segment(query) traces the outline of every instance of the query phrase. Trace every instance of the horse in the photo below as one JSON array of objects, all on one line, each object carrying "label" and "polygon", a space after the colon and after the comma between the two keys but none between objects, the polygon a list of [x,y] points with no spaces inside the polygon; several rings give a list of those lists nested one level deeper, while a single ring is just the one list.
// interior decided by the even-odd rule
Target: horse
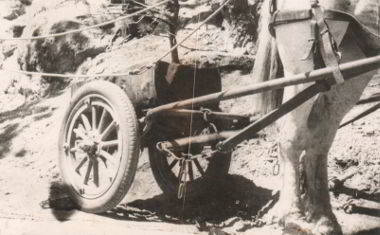
[{"label": "horse", "polygon": [[[336,75],[326,78],[326,91],[322,92],[276,122],[279,131],[278,136],[280,171],[282,182],[279,200],[266,216],[266,220],[270,222],[279,222],[283,229],[284,234],[300,234],[337,235],[342,234],[342,230],[332,210],[328,188],[327,157],[340,123],[345,115],[358,101],[364,89],[376,71],[371,71],[341,83],[338,70]],[[278,73],[278,68],[282,65],[285,76],[289,76],[310,71],[316,68],[325,66],[335,62],[342,63],[380,54],[380,37],[375,28],[380,26],[379,15],[380,3],[376,0],[357,1],[353,0],[323,0],[319,2],[315,0],[264,0],[262,7],[260,24],[259,44],[253,74],[256,82],[274,79]],[[285,88],[280,96],[277,91],[256,96],[254,103],[259,111],[266,112],[274,108],[283,101],[287,100],[312,84],[308,83]],[[324,34],[328,34],[334,57],[332,61],[324,60],[321,50],[322,43],[315,44],[316,39],[321,41]],[[283,14],[284,21],[277,24],[273,21],[274,15],[278,13],[288,12],[288,18]],[[340,18],[325,18],[328,12],[337,14]],[[322,21],[317,24],[316,13],[322,13]],[[367,28],[360,23],[364,21],[360,19],[367,19],[367,25],[375,27]],[[328,30],[315,32],[317,26],[321,26]]]}]

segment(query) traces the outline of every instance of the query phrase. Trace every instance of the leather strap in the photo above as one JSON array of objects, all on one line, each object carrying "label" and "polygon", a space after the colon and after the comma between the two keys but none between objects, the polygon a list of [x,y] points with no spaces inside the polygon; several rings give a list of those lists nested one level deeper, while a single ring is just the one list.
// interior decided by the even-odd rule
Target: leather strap
[{"label": "leather strap", "polygon": [[282,11],[277,10],[272,13],[269,25],[269,30],[273,37],[275,34],[274,27],[279,25],[291,23],[295,22],[300,21],[310,20],[312,18],[312,14],[311,10],[291,10],[293,11],[288,10]]},{"label": "leather strap", "polygon": [[[271,15],[271,19],[269,25],[269,31],[275,38],[275,32],[274,27],[282,24],[286,24],[295,22],[300,21],[311,20],[312,28],[312,38],[310,39],[305,57],[301,59],[305,59],[309,57],[313,51],[317,43],[321,57],[326,66],[333,68],[333,76],[336,84],[344,83],[344,78],[339,68],[339,61],[336,44],[330,32],[327,24],[324,17],[324,12],[319,4],[318,0],[310,0],[311,6],[311,10],[303,10],[283,11],[275,10],[273,13],[273,9],[275,9],[275,4],[276,0],[272,0],[270,10]],[[317,28],[314,32],[313,28],[315,23]]]},{"label": "leather strap", "polygon": [[325,21],[322,9],[319,4],[315,3],[317,4],[312,4],[312,10],[314,18],[318,27],[318,38],[319,48],[320,54],[326,66],[333,68],[333,76],[335,80],[335,83],[339,84],[344,82],[344,78],[339,68],[339,64],[338,57],[336,51],[336,45],[328,28],[328,26]]}]

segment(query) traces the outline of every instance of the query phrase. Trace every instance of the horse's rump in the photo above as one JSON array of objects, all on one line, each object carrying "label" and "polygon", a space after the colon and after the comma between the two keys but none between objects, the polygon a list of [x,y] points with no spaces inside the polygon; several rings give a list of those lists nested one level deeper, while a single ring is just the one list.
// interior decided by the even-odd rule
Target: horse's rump
[{"label": "horse's rump", "polygon": [[322,6],[326,8],[325,14],[325,18],[329,19],[345,21],[350,21],[350,30],[356,38],[356,40],[361,47],[364,52],[369,56],[376,55],[380,52],[380,0],[320,0]]},{"label": "horse's rump", "polygon": [[[361,47],[363,51],[367,56],[371,56],[376,55],[380,52],[380,22],[373,21],[369,24],[368,19],[375,17],[371,16],[373,17],[364,18],[368,21],[363,21],[358,17],[352,14],[338,10],[329,9],[324,12],[325,17],[327,20],[346,21],[350,22],[349,30],[356,39],[358,43]],[[379,26],[376,32],[375,25]]]}]

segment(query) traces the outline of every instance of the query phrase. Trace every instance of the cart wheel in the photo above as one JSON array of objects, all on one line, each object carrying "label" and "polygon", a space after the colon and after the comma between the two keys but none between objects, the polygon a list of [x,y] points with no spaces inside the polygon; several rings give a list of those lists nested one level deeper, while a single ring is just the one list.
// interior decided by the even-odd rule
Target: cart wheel
[{"label": "cart wheel", "polygon": [[207,194],[217,186],[216,181],[222,177],[228,174],[231,160],[231,153],[218,153],[214,156],[207,159],[200,157],[182,162],[174,157],[166,154],[158,150],[155,144],[148,145],[149,153],[149,157],[153,174],[162,191],[170,197],[177,197],[180,181],[179,177],[180,173],[181,164],[187,164],[186,168],[186,174],[185,178],[186,182],[185,196],[187,200],[194,199]]},{"label": "cart wheel", "polygon": [[69,189],[71,197],[81,210],[93,213],[101,213],[113,208],[124,198],[132,183],[136,172],[139,154],[138,124],[133,105],[125,93],[117,85],[104,81],[95,81],[84,85],[78,90],[64,116],[59,139],[59,162],[62,176]]}]

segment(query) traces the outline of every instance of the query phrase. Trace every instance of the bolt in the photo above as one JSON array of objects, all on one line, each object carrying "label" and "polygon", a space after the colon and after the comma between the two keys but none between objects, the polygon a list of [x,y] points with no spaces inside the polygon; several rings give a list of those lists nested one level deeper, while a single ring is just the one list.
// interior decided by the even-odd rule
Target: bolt
[{"label": "bolt", "polygon": [[66,151],[70,150],[69,149],[69,145],[70,144],[67,143],[63,144],[63,149]]},{"label": "bolt", "polygon": [[85,192],[84,188],[80,188],[82,189],[79,189],[79,194],[82,194],[82,196]]}]

